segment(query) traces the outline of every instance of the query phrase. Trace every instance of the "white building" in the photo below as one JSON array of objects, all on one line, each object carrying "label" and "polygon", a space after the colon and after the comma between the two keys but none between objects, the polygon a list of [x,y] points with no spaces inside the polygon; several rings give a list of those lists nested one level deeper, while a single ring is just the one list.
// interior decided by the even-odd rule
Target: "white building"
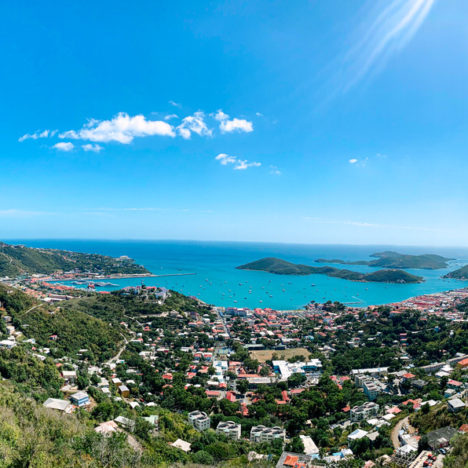
[{"label": "white building", "polygon": [[319,449],[314,442],[310,436],[300,435],[300,437],[303,443],[304,447],[304,452],[305,454],[310,456],[319,454]]},{"label": "white building", "polygon": [[191,425],[196,429],[200,431],[206,430],[210,428],[210,419],[206,413],[198,410],[197,410],[188,414],[188,418]]},{"label": "white building", "polygon": [[285,430],[277,426],[273,427],[266,427],[262,425],[252,427],[250,434],[250,441],[259,443],[264,442],[269,442],[276,439],[280,439],[285,440]]},{"label": "white building", "polygon": [[232,421],[220,421],[216,429],[217,434],[223,434],[230,438],[235,440],[239,440],[241,435],[241,425],[236,423]]},{"label": "white building", "polygon": [[368,402],[360,406],[353,407],[350,411],[350,418],[352,422],[355,422],[371,418],[373,416],[377,415],[379,411],[379,405],[373,402]]}]

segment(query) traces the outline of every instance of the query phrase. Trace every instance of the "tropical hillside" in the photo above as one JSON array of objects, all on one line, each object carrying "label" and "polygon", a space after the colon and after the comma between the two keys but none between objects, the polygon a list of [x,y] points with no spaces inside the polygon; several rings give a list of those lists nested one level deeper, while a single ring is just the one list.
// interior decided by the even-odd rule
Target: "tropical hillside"
[{"label": "tropical hillside", "polygon": [[375,257],[375,260],[367,261],[363,260],[357,261],[346,261],[338,259],[325,259],[321,258],[316,260],[317,263],[346,264],[353,265],[366,265],[376,267],[398,269],[439,269],[447,267],[447,262],[451,259],[433,254],[414,255],[402,254],[391,251],[385,251],[372,254],[371,257]]},{"label": "tropical hillside", "polygon": [[126,257],[116,258],[95,254],[90,254],[52,249],[32,248],[21,245],[11,245],[0,242],[0,277],[14,277],[26,274],[50,274],[60,271],[74,271],[84,273],[91,272],[105,275],[122,274],[149,274],[150,272],[142,266],[135,264],[132,259]]},{"label": "tropical hillside", "polygon": [[243,265],[237,267],[237,269],[259,271],[282,275],[299,275],[322,274],[331,277],[339,278],[352,281],[371,282],[404,283],[418,283],[423,281],[423,278],[398,269],[379,270],[371,273],[365,273],[344,269],[340,269],[328,266],[316,267],[300,264],[295,264],[278,258],[268,257]]}]

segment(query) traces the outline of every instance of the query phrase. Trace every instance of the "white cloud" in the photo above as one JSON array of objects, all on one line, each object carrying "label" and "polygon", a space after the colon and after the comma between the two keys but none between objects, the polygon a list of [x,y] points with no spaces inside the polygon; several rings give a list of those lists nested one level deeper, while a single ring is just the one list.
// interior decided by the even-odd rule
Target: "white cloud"
[{"label": "white cloud", "polygon": [[218,110],[214,117],[220,123],[219,127],[222,133],[228,133],[237,131],[240,132],[244,132],[248,133],[253,131],[253,126],[252,122],[242,119],[234,118],[229,120],[229,115],[225,113],[221,110]]},{"label": "white cloud", "polygon": [[98,153],[99,152],[103,149],[103,147],[97,144],[83,144],[82,147],[84,151],[89,152],[89,151]]},{"label": "white cloud", "polygon": [[69,142],[59,142],[52,146],[52,148],[54,148],[60,151],[69,152],[73,150],[74,148],[74,147],[73,143]]},{"label": "white cloud", "polygon": [[36,140],[42,138],[46,138],[54,136],[57,131],[58,130],[45,130],[41,132],[38,132],[40,131],[30,134],[26,134],[22,136],[17,141],[22,142],[28,139],[31,139]]},{"label": "white cloud", "polygon": [[258,167],[262,164],[258,162],[250,162],[247,160],[242,160],[234,156],[229,155],[225,153],[220,153],[215,158],[215,160],[219,160],[222,165],[228,165],[232,164],[234,170],[245,170],[251,167]]},{"label": "white cloud", "polygon": [[91,120],[78,131],[70,130],[60,134],[59,138],[67,138],[87,140],[95,142],[108,142],[115,141],[124,144],[128,144],[132,142],[135,137],[144,137],[156,135],[174,137],[175,133],[173,127],[165,121],[157,121],[148,120],[142,115],[131,116],[123,112],[116,115],[113,119],[103,121]]},{"label": "white cloud", "polygon": [[234,167],[235,170],[244,170],[250,167],[260,167],[261,165],[261,163],[257,162],[249,162],[246,160],[237,160],[237,161]]},{"label": "white cloud", "polygon": [[181,106],[182,105],[172,100],[167,101],[169,102],[169,104],[175,107],[176,107],[180,108]]},{"label": "white cloud", "polygon": [[207,124],[205,122],[205,114],[201,111],[196,111],[192,116],[188,116],[183,119],[181,124],[177,128],[178,133],[185,139],[190,139],[192,131],[200,136],[212,136],[212,130],[208,128]]},{"label": "white cloud", "polygon": [[350,159],[349,158],[349,163],[352,164],[356,164],[358,161],[358,159],[354,158]]},{"label": "white cloud", "polygon": [[178,118],[178,115],[176,114],[168,114],[170,115],[166,115],[164,118],[166,121],[169,120],[176,118]]},{"label": "white cloud", "polygon": [[222,165],[226,165],[228,164],[235,163],[237,159],[233,156],[230,156],[224,153],[219,153],[215,158],[215,160],[219,160]]}]

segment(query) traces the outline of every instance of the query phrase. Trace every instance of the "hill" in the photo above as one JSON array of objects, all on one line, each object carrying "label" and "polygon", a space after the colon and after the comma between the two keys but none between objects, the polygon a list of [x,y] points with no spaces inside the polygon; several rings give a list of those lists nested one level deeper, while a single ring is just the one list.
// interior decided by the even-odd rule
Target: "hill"
[{"label": "hill", "polygon": [[379,270],[375,272],[366,274],[345,269],[340,269],[328,266],[320,267],[314,267],[306,265],[292,263],[278,258],[268,257],[236,267],[238,269],[260,271],[282,275],[299,275],[322,274],[329,276],[353,281],[372,282],[405,283],[415,283],[422,282],[424,278],[399,270]]},{"label": "hill", "polygon": [[439,269],[447,267],[447,262],[451,259],[433,254],[414,255],[402,254],[391,251],[385,251],[372,254],[371,257],[375,257],[376,260],[367,261],[363,260],[357,261],[347,261],[336,259],[325,259],[321,258],[316,260],[317,263],[346,264],[353,265],[366,265],[374,267],[390,268],[395,269]]},{"label": "hill", "polygon": [[444,278],[448,278],[464,280],[468,280],[468,265],[466,265],[445,275]]},{"label": "hill", "polygon": [[116,258],[95,254],[89,254],[53,249],[32,248],[20,245],[11,245],[0,242],[0,277],[14,277],[25,274],[50,274],[60,271],[76,271],[82,273],[95,273],[104,275],[123,274],[151,274],[148,270],[142,266],[135,264],[132,259],[126,258]]},{"label": "hill", "polygon": [[33,338],[39,346],[49,347],[53,356],[75,355],[81,350],[86,349],[85,355],[93,362],[100,362],[114,355],[123,341],[123,329],[117,324],[111,326],[103,320],[92,316],[81,310],[75,305],[78,300],[74,300],[63,303],[60,307],[35,300],[22,292],[0,284],[0,303],[11,318],[14,326],[23,333],[26,338]]}]

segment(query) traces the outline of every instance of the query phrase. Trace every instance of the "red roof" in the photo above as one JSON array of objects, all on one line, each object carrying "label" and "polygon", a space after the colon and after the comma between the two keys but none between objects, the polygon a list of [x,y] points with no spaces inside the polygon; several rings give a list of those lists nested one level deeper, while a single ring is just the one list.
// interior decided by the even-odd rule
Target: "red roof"
[{"label": "red roof", "polygon": [[235,402],[236,401],[236,397],[233,392],[229,391],[226,394],[226,399],[227,399],[232,402]]},{"label": "red roof", "polygon": [[283,464],[287,466],[295,466],[299,460],[299,457],[297,456],[287,455],[285,459]]},{"label": "red roof", "polygon": [[410,373],[407,373],[402,376],[406,379],[411,379],[415,377],[416,376]]},{"label": "red roof", "polygon": [[220,392],[219,391],[207,390],[206,389],[205,394],[209,397],[216,397],[220,396]]},{"label": "red roof", "polygon": [[468,424],[463,424],[461,427],[460,425],[459,432],[463,432],[468,433]]}]

